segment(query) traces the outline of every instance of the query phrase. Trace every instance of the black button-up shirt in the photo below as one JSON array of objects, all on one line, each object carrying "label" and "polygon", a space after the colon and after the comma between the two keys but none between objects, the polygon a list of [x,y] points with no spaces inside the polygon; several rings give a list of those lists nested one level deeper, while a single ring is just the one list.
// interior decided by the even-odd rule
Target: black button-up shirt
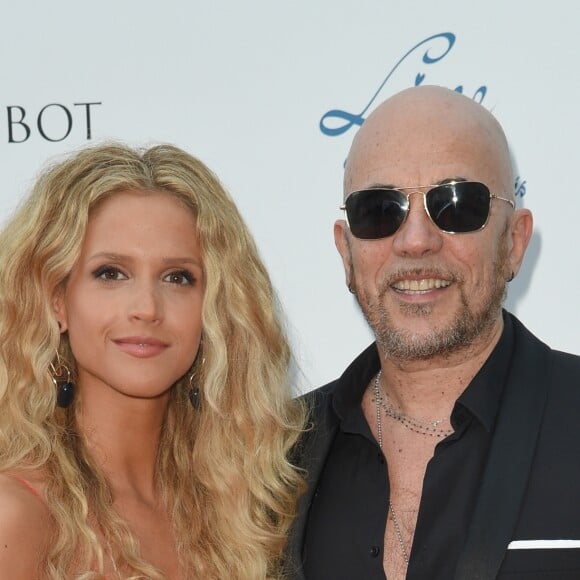
[{"label": "black button-up shirt", "polygon": [[[376,350],[367,350],[341,379],[334,392],[333,409],[340,421],[338,430],[319,481],[309,515],[303,551],[304,570],[307,580],[385,580],[382,561],[389,496],[388,467],[362,412],[361,401],[365,389],[380,367]],[[510,319],[504,316],[504,331],[492,354],[456,402],[450,418],[455,432],[438,444],[426,470],[406,580],[451,580],[463,547],[476,498],[513,348],[513,331]]]}]

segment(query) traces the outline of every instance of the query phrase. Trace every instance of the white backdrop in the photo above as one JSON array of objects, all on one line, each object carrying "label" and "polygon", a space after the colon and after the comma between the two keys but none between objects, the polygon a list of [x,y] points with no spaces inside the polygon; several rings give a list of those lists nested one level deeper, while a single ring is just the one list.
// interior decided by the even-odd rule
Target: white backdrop
[{"label": "white backdrop", "polygon": [[217,173],[232,194],[253,231],[284,306],[305,391],[336,376],[372,338],[350,294],[346,291],[341,264],[333,245],[332,224],[340,215],[342,164],[357,126],[379,102],[400,89],[419,83],[458,87],[493,111],[505,127],[517,160],[521,202],[535,213],[536,229],[522,274],[511,284],[508,305],[533,331],[554,347],[580,353],[579,260],[575,251],[580,209],[576,170],[580,165],[580,75],[577,62],[580,3],[572,0],[467,3],[463,0],[387,0],[204,1],[100,0],[97,4],[78,0],[20,1],[2,6],[0,120],[0,219],[6,219],[47,159],[81,146],[112,138],[138,145],[165,141],[175,143],[202,159]]}]

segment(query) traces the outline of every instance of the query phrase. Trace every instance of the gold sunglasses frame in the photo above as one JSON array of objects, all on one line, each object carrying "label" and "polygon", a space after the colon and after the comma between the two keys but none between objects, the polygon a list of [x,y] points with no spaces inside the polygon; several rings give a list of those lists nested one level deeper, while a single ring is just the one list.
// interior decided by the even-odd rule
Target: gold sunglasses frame
[{"label": "gold sunglasses frame", "polygon": [[[369,241],[388,238],[396,234],[404,224],[408,216],[410,209],[410,195],[419,194],[423,196],[423,205],[425,212],[433,225],[438,229],[443,232],[451,235],[473,233],[478,232],[484,229],[488,223],[491,211],[491,200],[496,199],[506,202],[515,210],[515,202],[507,198],[493,193],[484,183],[475,181],[454,181],[456,180],[437,184],[401,187],[399,188],[391,187],[371,187],[351,192],[346,197],[343,204],[338,208],[346,213],[346,202],[352,195],[366,191],[370,191],[374,190],[381,191],[393,191],[401,193],[406,199],[406,206],[402,206],[405,212],[402,222],[392,234],[378,238],[357,238]],[[432,190],[440,187],[457,185],[458,184],[474,184],[483,185],[489,193],[490,199],[490,208],[486,219],[484,223],[480,228],[466,232],[457,232],[444,230],[435,223],[428,209],[426,197]],[[428,188],[427,191],[411,191],[407,194],[404,190],[416,190]],[[347,225],[351,229],[347,214],[345,213]],[[353,236],[357,237],[354,233]]]}]

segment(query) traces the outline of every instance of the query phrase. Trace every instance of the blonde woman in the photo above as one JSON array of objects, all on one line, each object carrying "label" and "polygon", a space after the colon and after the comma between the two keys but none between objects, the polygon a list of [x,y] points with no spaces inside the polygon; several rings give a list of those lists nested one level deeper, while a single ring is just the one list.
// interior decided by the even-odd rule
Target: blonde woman
[{"label": "blonde woman", "polygon": [[117,144],[87,149],[48,169],[38,180],[31,194],[0,235],[0,564],[0,578],[20,579],[257,579],[283,577],[281,555],[303,481],[288,457],[304,425],[303,410],[291,397],[287,373],[290,354],[278,316],[271,283],[237,209],[214,176],[202,163],[174,146],[158,146],[142,152]]}]

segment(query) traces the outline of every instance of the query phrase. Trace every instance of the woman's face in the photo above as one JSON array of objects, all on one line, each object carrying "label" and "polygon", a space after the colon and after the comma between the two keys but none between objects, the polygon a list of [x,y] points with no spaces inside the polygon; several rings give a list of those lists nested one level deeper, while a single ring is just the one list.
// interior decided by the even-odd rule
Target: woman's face
[{"label": "woman's face", "polygon": [[201,337],[201,313],[204,291],[203,267],[194,218],[190,210],[172,195],[161,192],[125,191],[106,199],[91,213],[80,256],[74,266],[64,289],[55,300],[55,310],[62,332],[68,331],[71,348],[77,364],[77,384],[83,393],[115,393],[133,398],[155,399],[163,396],[175,382],[187,372],[196,357]]}]

